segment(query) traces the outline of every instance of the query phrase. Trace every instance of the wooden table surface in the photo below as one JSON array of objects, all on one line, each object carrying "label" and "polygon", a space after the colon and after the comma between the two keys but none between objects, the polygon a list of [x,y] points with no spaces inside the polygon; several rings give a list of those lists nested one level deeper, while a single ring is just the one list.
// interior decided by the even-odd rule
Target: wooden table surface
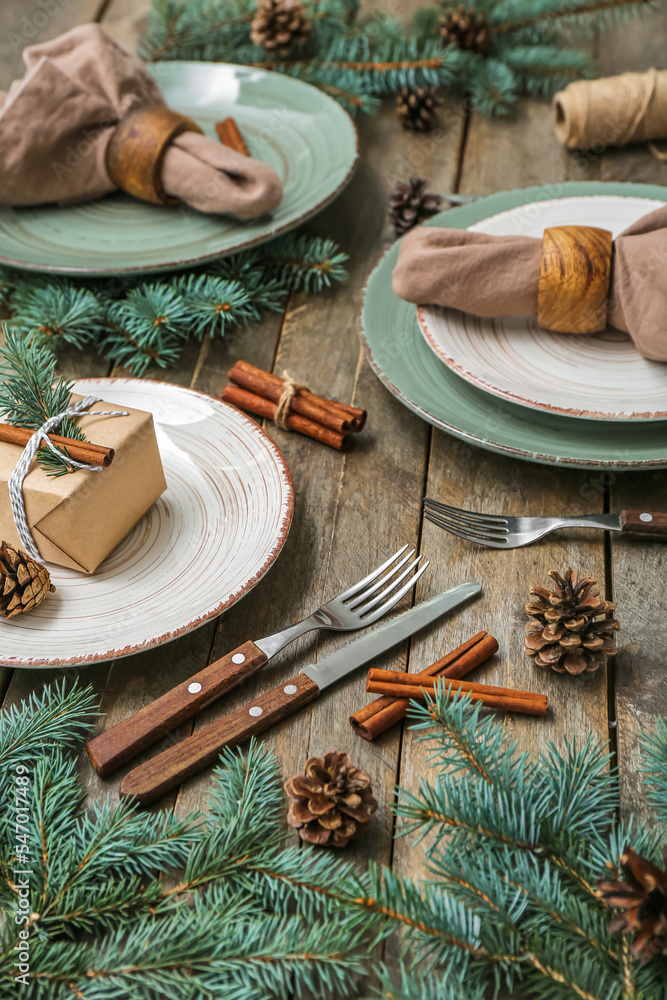
[{"label": "wooden table surface", "polygon": [[[290,375],[320,391],[368,408],[368,429],[347,453],[341,454],[268,425],[267,430],[283,450],[294,480],[296,499],[292,530],[278,563],[248,596],[218,620],[158,650],[81,671],[81,679],[96,687],[108,727],[246,639],[264,636],[295,621],[363,575],[401,545],[417,546],[432,563],[418,586],[417,601],[468,579],[482,583],[484,596],[377,665],[419,670],[481,628],[494,633],[501,646],[495,661],[474,676],[494,684],[547,692],[551,708],[547,719],[508,718],[507,725],[527,750],[593,730],[617,752],[624,811],[646,814],[636,767],[637,737],[666,706],[665,545],[580,530],[558,533],[528,548],[504,552],[473,547],[421,520],[423,493],[463,507],[508,514],[596,513],[624,508],[667,509],[667,471],[624,474],[567,470],[530,464],[471,447],[425,424],[385,391],[364,360],[357,336],[358,310],[365,278],[391,237],[385,218],[387,191],[399,177],[429,176],[433,191],[485,194],[504,189],[578,179],[667,183],[667,168],[642,147],[573,158],[556,142],[550,105],[523,99],[511,120],[490,121],[474,113],[467,121],[452,100],[446,106],[444,135],[420,137],[401,131],[390,100],[376,116],[358,121],[363,159],[351,185],[315,223],[317,230],[337,239],[350,256],[350,281],[321,296],[292,295],[285,312],[231,337],[185,348],[179,369],[147,375],[220,395],[230,366],[238,358]],[[380,807],[371,832],[348,848],[348,856],[388,863],[406,875],[423,873],[422,854],[405,839],[393,840],[392,800],[396,783],[413,790],[428,773],[425,747],[398,726],[371,745],[354,736],[348,724],[349,713],[367,703],[363,669],[267,735],[288,777],[302,769],[307,756],[345,749],[371,776]],[[531,583],[546,583],[548,570],[569,565],[597,577],[618,604],[620,653],[608,670],[575,680],[539,670],[523,655],[523,609]],[[79,23],[97,19],[123,44],[137,45],[146,0],[56,0],[46,25],[39,4],[3,0],[0,48],[0,88],[21,74],[20,44],[53,37]],[[657,14],[594,38],[602,74],[667,65],[667,19],[662,5]],[[264,675],[193,721],[195,729],[337,646],[339,639],[313,634],[285,650]],[[0,692],[7,706],[59,675],[50,671],[1,671]],[[91,354],[70,352],[61,357],[61,369],[71,376],[110,375],[109,366]],[[204,807],[210,777],[205,773],[183,785],[171,800],[179,812]],[[92,798],[116,794],[120,776],[101,782],[83,754],[80,772]]]}]

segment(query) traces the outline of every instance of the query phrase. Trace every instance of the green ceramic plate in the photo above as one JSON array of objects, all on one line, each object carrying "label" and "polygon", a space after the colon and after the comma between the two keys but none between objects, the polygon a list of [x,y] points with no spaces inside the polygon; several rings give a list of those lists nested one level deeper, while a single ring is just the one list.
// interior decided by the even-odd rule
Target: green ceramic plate
[{"label": "green ceramic plate", "polygon": [[[461,439],[484,448],[534,462],[591,468],[628,469],[667,467],[667,421],[656,421],[638,426],[630,423],[611,425],[603,421],[573,419],[526,408],[488,394],[458,376],[433,354],[418,327],[415,307],[393,295],[390,277],[398,255],[398,242],[384,256],[368,278],[361,313],[361,339],[370,364],[385,386],[406,406],[427,421]],[[463,229],[499,212],[555,197],[553,186],[503,192],[442,213],[424,224]],[[557,197],[607,194],[667,201],[667,188],[648,185],[601,183],[560,183]]]},{"label": "green ceramic plate", "polygon": [[359,155],[355,124],[339,104],[315,88],[285,75],[234,65],[197,62],[165,62],[150,66],[168,105],[194,118],[207,134],[215,138],[214,123],[229,114],[235,118],[254,157],[270,164],[285,184],[283,201],[272,216],[247,222],[142,203],[123,194],[113,194],[99,200],[67,208],[53,206],[18,209],[0,206],[0,262],[30,270],[85,275],[156,272],[189,267],[267,240],[298,225],[324,208],[350,180]]}]

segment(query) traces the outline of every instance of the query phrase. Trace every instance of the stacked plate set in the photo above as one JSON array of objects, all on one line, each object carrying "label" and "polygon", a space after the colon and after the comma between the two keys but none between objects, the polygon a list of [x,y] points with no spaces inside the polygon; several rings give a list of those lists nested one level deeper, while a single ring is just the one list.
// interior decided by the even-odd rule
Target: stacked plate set
[{"label": "stacked plate set", "polygon": [[[486,319],[435,306],[414,307],[392,293],[391,275],[399,253],[396,243],[381,260],[367,282],[361,314],[361,339],[370,364],[387,388],[408,407],[427,421],[468,442],[489,450],[540,463],[621,470],[667,467],[667,365],[646,360],[635,349],[629,337],[611,328],[595,335],[563,335],[542,330],[535,319],[514,318]],[[576,183],[559,185],[557,197],[551,188],[530,188],[496,194],[437,215],[425,225],[467,229],[493,235],[523,235],[541,238],[546,227],[574,224],[610,229],[615,237],[638,219],[664,204],[666,188],[629,184]]]}]

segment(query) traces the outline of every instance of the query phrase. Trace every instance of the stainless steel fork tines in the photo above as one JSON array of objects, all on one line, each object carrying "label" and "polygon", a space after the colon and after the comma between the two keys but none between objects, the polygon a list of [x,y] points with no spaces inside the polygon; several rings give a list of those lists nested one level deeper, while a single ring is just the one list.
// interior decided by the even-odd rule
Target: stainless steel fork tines
[{"label": "stainless steel fork tines", "polygon": [[428,561],[421,563],[422,556],[415,557],[415,550],[405,545],[364,578],[322,606],[304,620],[255,643],[270,656],[287,643],[312,630],[320,628],[349,631],[358,629],[374,623],[395,606],[409,591],[429,565]]},{"label": "stainless steel fork tines", "polygon": [[586,515],[574,517],[515,517],[472,512],[427,498],[424,502],[424,511],[426,519],[456,536],[491,548],[506,549],[524,546],[559,528],[568,527],[592,527],[607,530],[619,530],[619,515]]}]

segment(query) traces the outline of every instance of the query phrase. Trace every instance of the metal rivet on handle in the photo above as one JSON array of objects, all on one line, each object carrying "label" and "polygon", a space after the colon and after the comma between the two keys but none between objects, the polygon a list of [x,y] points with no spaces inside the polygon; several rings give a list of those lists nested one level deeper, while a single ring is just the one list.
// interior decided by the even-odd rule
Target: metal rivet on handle
[{"label": "metal rivet on handle", "polygon": [[244,662],[246,658],[242,653],[237,653],[232,656],[232,662],[236,664],[240,664]]},{"label": "metal rivet on handle", "polygon": [[249,715],[253,717],[259,717],[263,713],[263,709],[259,706],[254,706],[249,709]]},{"label": "metal rivet on handle", "polygon": [[289,684],[285,686],[284,691],[285,694],[290,695],[297,693],[297,686],[293,684]]},{"label": "metal rivet on handle", "polygon": [[198,693],[201,691],[202,687],[201,683],[197,682],[193,682],[188,685],[188,693]]},{"label": "metal rivet on handle", "polygon": [[649,513],[642,513],[639,515],[639,519],[644,522],[652,522],[653,520],[653,516]]}]

